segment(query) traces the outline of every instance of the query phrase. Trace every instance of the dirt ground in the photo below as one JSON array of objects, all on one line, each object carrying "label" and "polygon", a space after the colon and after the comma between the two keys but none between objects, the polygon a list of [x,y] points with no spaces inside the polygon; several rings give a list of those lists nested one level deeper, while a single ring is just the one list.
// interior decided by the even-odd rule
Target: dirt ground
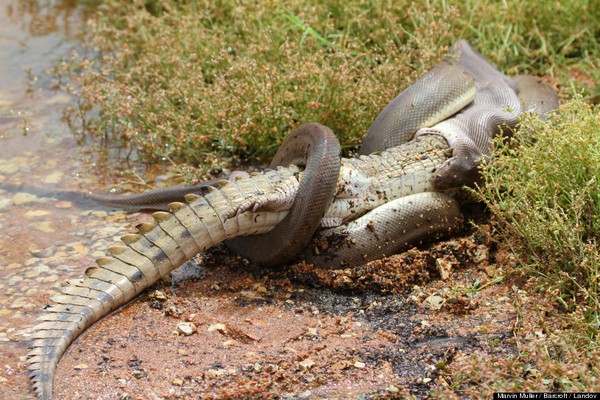
[{"label": "dirt ground", "polygon": [[[451,371],[473,356],[501,359],[516,352],[513,328],[518,320],[516,308],[536,307],[524,290],[526,279],[513,271],[514,262],[506,251],[496,249],[486,233],[476,232],[471,235],[437,244],[423,250],[417,249],[352,270],[319,270],[300,264],[274,271],[254,267],[220,249],[207,253],[193,265],[189,265],[169,282],[162,281],[131,304],[98,323],[73,344],[60,363],[55,384],[56,398],[63,399],[212,399],[272,398],[317,399],[429,397],[432,390],[448,389],[447,397],[459,397],[452,389]],[[481,398],[491,398],[491,393],[481,392]],[[479,291],[473,284],[480,281]]]}]

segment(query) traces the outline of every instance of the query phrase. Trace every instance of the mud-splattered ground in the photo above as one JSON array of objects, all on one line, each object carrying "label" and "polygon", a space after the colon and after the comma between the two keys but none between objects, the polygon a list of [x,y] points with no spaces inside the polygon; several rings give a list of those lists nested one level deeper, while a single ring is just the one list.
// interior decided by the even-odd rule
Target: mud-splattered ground
[{"label": "mud-splattered ground", "polygon": [[[198,266],[187,266],[184,279],[160,283],[123,310],[97,324],[69,350],[59,367],[56,385],[59,398],[131,398],[135,399],[252,398],[385,398],[409,395],[425,398],[434,386],[448,385],[445,376],[457,363],[474,355],[500,357],[515,353],[513,329],[517,319],[515,304],[526,307],[530,297],[521,289],[525,282],[517,275],[498,279],[512,269],[513,263],[507,253],[496,251],[484,234],[476,234],[371,263],[355,270],[316,270],[301,264],[274,271],[256,268],[218,249],[201,257]],[[472,285],[476,281],[481,282],[479,291]]]}]

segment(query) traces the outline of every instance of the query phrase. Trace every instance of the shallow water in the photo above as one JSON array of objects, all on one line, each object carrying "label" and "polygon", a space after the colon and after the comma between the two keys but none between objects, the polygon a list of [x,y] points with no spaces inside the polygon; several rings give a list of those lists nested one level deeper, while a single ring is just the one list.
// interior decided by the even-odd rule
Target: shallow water
[{"label": "shallow water", "polygon": [[126,221],[144,217],[98,208],[82,199],[80,192],[101,189],[118,181],[120,177],[115,171],[128,169],[124,164],[107,171],[96,163],[98,153],[90,150],[90,145],[81,146],[61,118],[64,108],[75,104],[72,96],[62,91],[53,90],[58,82],[46,72],[59,57],[67,57],[71,51],[78,48],[77,33],[82,28],[83,11],[75,1],[36,2],[32,1],[0,0],[0,293],[0,399],[33,397],[27,379],[24,359],[31,330],[41,309],[66,279],[81,277],[85,269],[132,225]]}]

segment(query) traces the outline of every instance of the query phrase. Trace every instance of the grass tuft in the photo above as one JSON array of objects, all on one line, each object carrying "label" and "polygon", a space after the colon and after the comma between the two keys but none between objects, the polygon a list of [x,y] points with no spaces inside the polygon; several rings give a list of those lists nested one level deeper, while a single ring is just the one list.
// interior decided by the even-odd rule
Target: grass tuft
[{"label": "grass tuft", "polygon": [[560,108],[560,113],[548,121],[541,121],[534,117],[528,117],[523,120],[521,129],[509,140],[499,143],[498,148],[490,163],[483,167],[484,181],[478,192],[494,215],[498,228],[530,271],[543,277],[549,290],[555,294],[556,301],[568,311],[583,307],[591,328],[588,333],[592,338],[597,336],[600,325],[600,303],[598,298],[600,274],[600,115],[597,109],[584,102],[578,95]]}]

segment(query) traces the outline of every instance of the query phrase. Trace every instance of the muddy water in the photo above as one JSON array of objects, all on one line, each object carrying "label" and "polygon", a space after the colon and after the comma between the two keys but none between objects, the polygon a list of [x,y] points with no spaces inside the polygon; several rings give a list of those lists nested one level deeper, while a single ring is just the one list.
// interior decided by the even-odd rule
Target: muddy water
[{"label": "muddy water", "polygon": [[67,57],[78,45],[77,36],[83,25],[84,11],[76,5],[77,1],[37,1],[0,0],[0,399],[27,398],[32,396],[26,376],[24,358],[32,326],[41,309],[66,279],[81,277],[85,268],[91,266],[95,257],[104,255],[104,250],[132,225],[127,221],[142,217],[95,208],[76,193],[88,190],[98,190],[119,179],[94,164],[98,154],[90,151],[90,145],[80,146],[61,118],[63,109],[74,104],[73,98],[64,92],[53,90],[57,82],[46,72],[59,57]]}]

